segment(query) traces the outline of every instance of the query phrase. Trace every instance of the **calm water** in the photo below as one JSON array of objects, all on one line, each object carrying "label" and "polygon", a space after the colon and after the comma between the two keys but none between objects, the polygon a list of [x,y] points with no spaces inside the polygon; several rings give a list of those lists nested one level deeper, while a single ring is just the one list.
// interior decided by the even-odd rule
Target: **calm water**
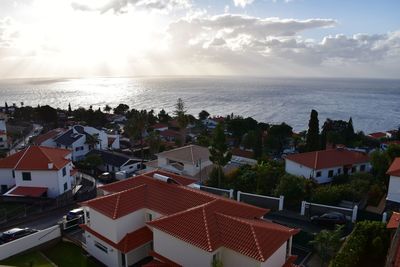
[{"label": "calm water", "polygon": [[302,79],[207,77],[197,77],[193,78],[183,77],[158,77],[156,78],[100,78],[78,79],[40,80],[0,80],[0,106],[6,101],[10,104],[23,102],[27,105],[48,104],[55,107],[67,108],[69,102],[73,108],[80,106],[88,108],[92,104],[94,108],[103,107],[107,104],[113,107],[120,103],[125,103],[134,108],[141,109],[153,109],[157,111],[164,107],[167,111],[172,111],[179,96],[185,101],[189,112],[195,115],[203,109],[214,115],[224,115],[232,113],[240,115],[249,116],[261,121],[275,123],[285,121],[291,125],[297,130],[307,129],[310,109],[318,109],[321,126],[325,118],[343,119],[348,120],[351,115],[356,129],[368,132],[396,128],[400,123],[400,80],[331,79]]}]

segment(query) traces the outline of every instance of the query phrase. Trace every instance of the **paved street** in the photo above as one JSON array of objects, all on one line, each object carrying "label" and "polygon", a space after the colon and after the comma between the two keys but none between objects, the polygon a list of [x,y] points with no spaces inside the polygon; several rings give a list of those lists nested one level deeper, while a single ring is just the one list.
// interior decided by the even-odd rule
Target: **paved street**
[{"label": "paved street", "polygon": [[25,136],[23,140],[22,140],[9,150],[10,155],[15,153],[25,145],[29,143],[29,138],[32,136],[36,136],[41,132],[43,128],[41,125],[37,124],[33,124],[33,128],[28,135]]}]

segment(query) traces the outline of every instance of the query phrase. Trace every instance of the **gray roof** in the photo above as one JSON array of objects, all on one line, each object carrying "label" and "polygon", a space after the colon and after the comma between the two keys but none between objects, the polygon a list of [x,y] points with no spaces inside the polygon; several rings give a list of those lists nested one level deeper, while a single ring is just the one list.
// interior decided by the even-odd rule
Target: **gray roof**
[{"label": "gray roof", "polygon": [[120,153],[112,152],[114,151],[102,150],[98,150],[94,149],[96,150],[92,150],[86,155],[99,155],[102,159],[104,164],[111,165],[111,166],[120,167],[124,165],[127,161],[132,160],[132,163],[138,163],[142,161],[139,159],[132,158],[126,155]]},{"label": "gray roof", "polygon": [[83,135],[84,134],[78,134],[74,133],[72,129],[69,129],[69,130],[62,134],[54,140],[57,144],[60,144],[66,146],[70,146],[76,141],[80,139]]}]

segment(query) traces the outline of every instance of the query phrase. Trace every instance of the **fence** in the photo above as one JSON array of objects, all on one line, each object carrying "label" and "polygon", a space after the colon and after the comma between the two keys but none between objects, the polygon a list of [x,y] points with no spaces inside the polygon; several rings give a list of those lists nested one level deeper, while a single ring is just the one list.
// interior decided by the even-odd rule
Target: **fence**
[{"label": "fence", "polygon": [[233,189],[223,189],[211,187],[201,185],[200,188],[200,190],[204,191],[221,196],[228,197],[232,199],[234,198]]},{"label": "fence", "polygon": [[357,219],[358,206],[356,204],[351,210],[350,208],[346,208],[335,206],[325,205],[321,204],[302,201],[300,214],[309,218],[314,215],[321,215],[321,214],[334,211],[342,213],[349,217],[350,217],[352,222],[355,222]]},{"label": "fence", "polygon": [[237,201],[245,202],[245,203],[269,209],[273,211],[275,211],[279,210],[279,211],[283,210],[284,202],[284,196],[276,197],[260,195],[242,192],[238,190],[237,195]]},{"label": "fence", "polygon": [[1,245],[0,246],[0,260],[2,260],[30,249],[38,246],[53,240],[57,238],[61,237],[61,232],[60,227],[61,226],[57,225],[37,232],[32,234]]}]

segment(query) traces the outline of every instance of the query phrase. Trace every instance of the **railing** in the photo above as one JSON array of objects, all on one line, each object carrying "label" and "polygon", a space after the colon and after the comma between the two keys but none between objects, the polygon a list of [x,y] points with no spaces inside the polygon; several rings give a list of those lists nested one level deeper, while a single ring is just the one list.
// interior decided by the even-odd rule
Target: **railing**
[{"label": "railing", "polygon": [[279,211],[283,210],[284,204],[284,196],[277,197],[261,195],[249,193],[238,191],[237,194],[237,201],[240,201],[257,206],[274,210],[279,210]]},{"label": "railing", "polygon": [[234,197],[234,190],[232,189],[224,189],[212,187],[205,186],[201,185],[200,187],[200,191],[201,190],[211,193],[221,196],[229,197],[229,198],[233,199]]}]

